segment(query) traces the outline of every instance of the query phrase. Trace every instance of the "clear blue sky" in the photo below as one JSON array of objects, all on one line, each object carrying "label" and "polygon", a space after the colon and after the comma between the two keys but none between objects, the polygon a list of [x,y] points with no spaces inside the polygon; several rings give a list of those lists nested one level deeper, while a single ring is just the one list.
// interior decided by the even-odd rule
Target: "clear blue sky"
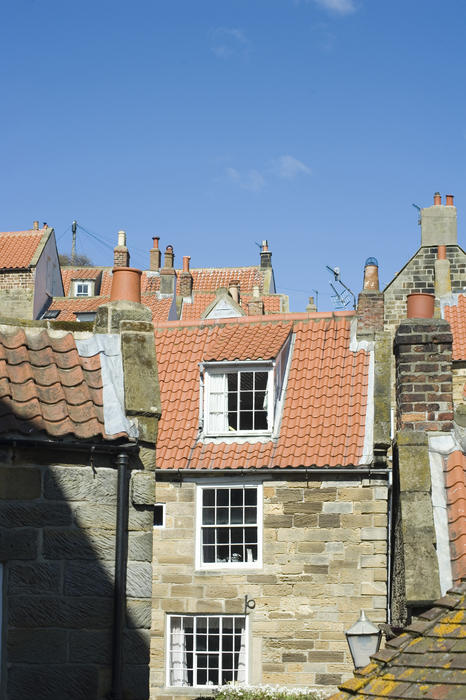
[{"label": "clear blue sky", "polygon": [[[4,0],[1,9],[1,155],[3,182],[0,191],[0,230],[28,229],[35,218],[55,227],[61,251],[70,250],[70,222],[74,220],[114,245],[118,228],[126,229],[134,266],[147,268],[152,235],[161,236],[161,245],[174,244],[177,264],[188,253],[194,266],[249,265],[258,261],[257,241],[268,238],[272,251],[278,289],[290,294],[292,310],[303,310],[313,289],[318,289],[320,310],[332,308],[326,265],[340,265],[343,280],[357,292],[361,289],[363,263],[368,255],[379,258],[381,282],[386,283],[419,246],[420,234],[414,204],[430,206],[434,191],[454,194],[459,213],[459,240],[464,245],[466,198],[466,43],[466,2],[462,0],[258,0],[79,0]],[[112,251],[80,232],[77,249],[90,255],[97,264],[112,264]]]}]

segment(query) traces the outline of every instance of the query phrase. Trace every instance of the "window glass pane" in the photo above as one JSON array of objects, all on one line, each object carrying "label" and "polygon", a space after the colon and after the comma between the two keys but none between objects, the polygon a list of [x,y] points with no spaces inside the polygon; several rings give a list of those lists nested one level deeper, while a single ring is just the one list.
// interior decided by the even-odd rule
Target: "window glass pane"
[{"label": "window glass pane", "polygon": [[246,527],[248,528],[244,528],[245,534],[245,542],[248,543],[256,543],[257,541],[257,528],[253,527]]},{"label": "window glass pane", "polygon": [[203,521],[203,524],[214,524],[215,522],[215,512],[214,508],[203,508],[203,513],[202,517]]},{"label": "window glass pane", "polygon": [[261,411],[265,409],[266,409],[266,396],[267,396],[266,392],[260,391],[256,392],[255,391],[254,400],[254,408],[257,412],[257,410]]},{"label": "window glass pane", "polygon": [[217,506],[227,506],[229,503],[229,489],[225,488],[219,488],[221,489],[217,489]]},{"label": "window glass pane", "polygon": [[240,411],[249,410],[253,410],[253,397],[254,395],[252,391],[245,391],[240,393]]},{"label": "window glass pane", "polygon": [[206,563],[214,563],[215,561],[215,547],[213,546],[203,546],[203,561]]},{"label": "window glass pane", "polygon": [[245,510],[245,523],[251,524],[252,523],[256,523],[257,517],[257,511],[256,507],[252,506],[250,507],[246,507]]},{"label": "window glass pane", "polygon": [[215,490],[213,489],[203,489],[203,505],[206,506],[213,506],[215,503]]},{"label": "window glass pane", "polygon": [[203,543],[206,544],[213,544],[215,541],[215,528],[204,528],[202,529],[202,533]]},{"label": "window glass pane", "polygon": [[231,505],[234,506],[242,506],[243,502],[243,499],[244,489],[240,488],[235,488],[230,490],[231,500]]},{"label": "window glass pane", "polygon": [[243,522],[243,508],[241,507],[236,507],[231,509],[231,523],[234,524],[239,524]]},{"label": "window glass pane", "polygon": [[255,422],[254,429],[257,430],[267,430],[268,428],[267,412],[265,411],[259,411],[261,412],[256,412],[255,417]]},{"label": "window glass pane", "polygon": [[154,507],[154,527],[162,527],[164,522],[164,504],[155,504]]},{"label": "window glass pane", "polygon": [[230,373],[227,373],[227,379],[228,391],[237,391],[238,385],[238,373],[234,372]]},{"label": "window glass pane", "polygon": [[248,505],[253,505],[257,504],[257,489],[255,488],[247,488],[244,490],[245,498],[245,504]]},{"label": "window glass pane", "polygon": [[230,561],[230,557],[229,548],[228,546],[218,546],[217,549],[217,562],[222,563],[226,563]]},{"label": "window glass pane", "polygon": [[229,522],[229,513],[228,508],[218,508],[217,511],[217,524],[228,524]]},{"label": "window glass pane", "polygon": [[255,389],[258,390],[264,390],[267,388],[268,376],[268,372],[255,372]]},{"label": "window glass pane", "polygon": [[240,372],[240,390],[252,390],[254,381],[254,373],[252,372]]},{"label": "window glass pane", "polygon": [[238,527],[236,528],[232,528],[231,533],[231,542],[234,544],[238,544],[243,543],[244,539],[244,528]]},{"label": "window glass pane", "polygon": [[248,411],[250,412],[241,412],[240,415],[240,424],[239,429],[242,430],[252,430],[253,428],[253,415],[252,411]]}]

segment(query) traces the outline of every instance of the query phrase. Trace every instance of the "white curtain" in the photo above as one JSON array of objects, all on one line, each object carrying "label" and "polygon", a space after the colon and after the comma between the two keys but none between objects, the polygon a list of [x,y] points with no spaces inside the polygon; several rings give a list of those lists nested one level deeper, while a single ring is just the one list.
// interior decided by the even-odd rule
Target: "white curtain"
[{"label": "white curtain", "polygon": [[241,633],[241,643],[240,650],[238,656],[238,666],[236,680],[239,683],[245,683],[247,679],[246,676],[247,667],[246,648],[246,626],[244,626]]},{"label": "white curtain", "polygon": [[217,434],[226,432],[226,375],[213,373],[208,375],[208,419],[209,421],[208,430],[210,434]]},{"label": "white curtain", "polygon": [[174,618],[171,624],[171,656],[170,660],[171,674],[171,685],[176,686],[184,686],[188,685],[187,661],[186,654],[186,642],[182,619],[180,618]]}]

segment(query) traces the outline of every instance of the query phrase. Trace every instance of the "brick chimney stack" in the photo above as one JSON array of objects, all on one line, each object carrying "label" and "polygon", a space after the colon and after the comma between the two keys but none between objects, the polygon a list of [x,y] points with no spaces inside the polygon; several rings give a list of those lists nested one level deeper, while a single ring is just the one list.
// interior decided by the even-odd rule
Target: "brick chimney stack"
[{"label": "brick chimney stack", "polygon": [[260,259],[261,260],[260,265],[261,268],[271,268],[272,264],[271,260],[272,258],[272,254],[269,250],[268,245],[268,241],[263,239],[261,248]]},{"label": "brick chimney stack", "polygon": [[253,295],[248,304],[248,315],[252,316],[263,315],[264,313],[264,303],[261,297],[260,298],[260,293],[259,286],[255,285],[253,288]]},{"label": "brick chimney stack", "polygon": [[364,273],[363,288],[358,298],[357,315],[357,338],[373,339],[375,333],[383,331],[384,327],[384,300],[383,293],[379,290],[378,267],[378,263],[375,258],[371,257],[365,261]]},{"label": "brick chimney stack", "polygon": [[130,256],[128,248],[126,246],[126,233],[123,229],[118,232],[118,243],[114,250],[114,267],[129,267],[130,261]]},{"label": "brick chimney stack", "polygon": [[160,293],[163,295],[172,296],[175,291],[176,273],[174,267],[174,257],[173,246],[167,245],[164,255],[164,266],[160,271]]},{"label": "brick chimney stack", "polygon": [[306,312],[317,312],[317,306],[316,304],[313,296],[310,296],[308,305],[306,307]]},{"label": "brick chimney stack", "polygon": [[190,256],[183,256],[183,269],[179,276],[180,283],[179,287],[180,291],[180,295],[184,298],[192,296],[193,282],[193,277],[190,271]]},{"label": "brick chimney stack", "polygon": [[397,329],[394,341],[394,351],[396,362],[396,383],[397,429],[404,429],[449,432],[453,427],[452,366],[452,336],[449,324],[444,319],[424,318],[411,318],[403,321]]},{"label": "brick chimney stack", "polygon": [[150,271],[159,271],[161,264],[161,252],[159,248],[159,242],[160,238],[157,236],[152,237],[153,242],[153,246],[150,252]]},{"label": "brick chimney stack", "polygon": [[457,210],[453,203],[453,195],[446,195],[446,203],[442,206],[440,193],[436,192],[434,195],[434,202],[433,206],[421,209],[420,217],[421,229],[421,246],[456,245],[458,241],[457,232]]}]

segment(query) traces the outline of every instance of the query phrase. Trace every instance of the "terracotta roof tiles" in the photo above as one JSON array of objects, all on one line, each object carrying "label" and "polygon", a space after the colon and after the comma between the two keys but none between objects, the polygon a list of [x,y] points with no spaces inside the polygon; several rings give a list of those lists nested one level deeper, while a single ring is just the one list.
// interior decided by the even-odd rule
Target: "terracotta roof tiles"
[{"label": "terracotta roof tiles", "polygon": [[466,578],[466,456],[458,450],[449,455],[445,462],[445,483],[447,503],[447,509],[450,543],[450,551],[452,567],[452,575],[454,583],[459,583],[462,577]]},{"label": "terracotta roof tiles", "polygon": [[42,330],[25,330],[21,328],[5,327],[0,331],[0,431],[4,433],[13,432],[27,435],[42,432],[54,437],[74,436],[81,439],[120,437],[105,435],[103,409],[102,379],[99,354],[85,359],[78,354],[74,338],[71,333],[60,335]]},{"label": "terracotta roof tiles", "polygon": [[30,266],[36,253],[46,229],[38,230],[29,230],[13,232],[0,232],[0,269],[23,269]]},{"label": "terracotta roof tiles", "polygon": [[443,316],[450,324],[453,337],[453,351],[452,360],[466,360],[466,295],[462,294],[458,294],[456,304],[443,306]]},{"label": "terracotta roof tiles", "polygon": [[371,664],[355,671],[355,676],[342,684],[339,693],[332,695],[329,700],[366,700],[370,698],[429,698],[433,700],[460,700],[466,697],[466,582],[450,590],[446,596],[435,603],[434,607],[424,613],[400,635],[386,643],[386,648],[371,656]]},{"label": "terracotta roof tiles", "polygon": [[[156,339],[162,407],[158,444],[158,466],[163,469],[180,468],[202,469],[318,466],[327,467],[358,465],[362,457],[366,425],[369,352],[349,350],[351,312],[337,316],[321,314],[281,314],[275,323],[265,317],[245,317],[214,322],[195,323],[191,326],[178,322],[159,324],[156,328]],[[271,359],[277,355],[291,331],[295,336],[279,438],[258,442],[237,441],[217,444],[199,441],[198,423],[200,382],[198,362]]]}]

